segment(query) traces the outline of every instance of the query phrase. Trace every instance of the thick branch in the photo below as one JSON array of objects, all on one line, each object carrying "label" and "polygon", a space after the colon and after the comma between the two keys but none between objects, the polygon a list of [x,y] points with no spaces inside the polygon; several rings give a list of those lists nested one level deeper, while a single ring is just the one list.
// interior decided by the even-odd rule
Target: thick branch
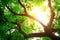
[{"label": "thick branch", "polygon": [[25,14],[27,14],[27,10],[25,6],[21,1],[22,0],[18,0],[19,4],[23,7]]},{"label": "thick branch", "polygon": [[21,25],[16,22],[14,22],[12,23],[17,25],[17,29],[18,29],[20,33],[24,35],[24,37],[28,38],[33,37],[39,37],[46,36],[44,32],[40,33],[35,33],[27,34],[21,29]]},{"label": "thick branch", "polygon": [[57,36],[51,33],[47,34],[49,33],[45,34],[48,36],[46,37],[50,37],[52,40],[60,40],[60,37]]},{"label": "thick branch", "polygon": [[55,11],[54,13],[52,6],[51,5],[51,0],[48,0],[48,6],[50,7],[51,15],[48,25],[49,28],[51,28],[53,21],[55,15]]},{"label": "thick branch", "polygon": [[42,33],[32,33],[27,35],[27,38],[36,37],[46,37],[46,35],[43,31]]},{"label": "thick branch", "polygon": [[21,25],[16,22],[14,22],[12,23],[17,25],[17,28],[21,34],[23,34],[25,38],[37,37],[49,37],[53,40],[60,40],[60,37],[58,37],[55,35],[51,33],[47,33],[49,32],[45,33],[45,32],[39,33],[35,33],[27,34],[21,29]]}]

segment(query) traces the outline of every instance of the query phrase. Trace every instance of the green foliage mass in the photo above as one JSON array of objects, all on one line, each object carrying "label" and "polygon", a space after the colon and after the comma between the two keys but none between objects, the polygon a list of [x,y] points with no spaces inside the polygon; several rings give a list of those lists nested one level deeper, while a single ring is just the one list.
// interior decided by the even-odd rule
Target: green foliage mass
[{"label": "green foliage mass", "polygon": [[[28,24],[28,19],[30,18],[20,16],[16,16],[11,13],[6,7],[7,4],[14,12],[15,12],[19,14],[25,13],[24,12],[24,11],[20,5],[19,4],[17,0],[0,0],[0,40],[32,40],[34,38],[30,38],[28,39],[24,38],[24,36],[20,33],[19,32],[16,28],[16,25],[11,23],[11,22],[15,22],[17,20],[20,25],[22,26],[22,30],[27,34],[33,33],[32,32],[32,30],[36,30],[37,29],[33,27],[35,27],[35,24],[33,20],[32,23]],[[54,3],[53,7],[55,12],[57,12],[55,14],[57,15],[55,16],[57,19],[56,18],[54,22],[57,22],[53,24],[52,28],[57,29],[58,29],[59,32],[60,28],[60,17],[59,19],[60,15],[60,0],[53,0],[52,2]],[[39,6],[37,5],[41,6],[41,4],[46,0],[22,0],[22,1],[28,10],[31,10],[31,7],[34,6]],[[50,40],[50,38],[46,37],[47,38],[43,37],[41,38],[43,39],[37,39],[40,40]],[[14,31],[13,32],[10,30],[14,29]],[[42,31],[40,30],[39,28],[40,32]],[[60,36],[60,31],[59,34]],[[58,3],[58,4],[57,5],[57,3]],[[37,25],[36,24],[36,26],[37,26]]]}]

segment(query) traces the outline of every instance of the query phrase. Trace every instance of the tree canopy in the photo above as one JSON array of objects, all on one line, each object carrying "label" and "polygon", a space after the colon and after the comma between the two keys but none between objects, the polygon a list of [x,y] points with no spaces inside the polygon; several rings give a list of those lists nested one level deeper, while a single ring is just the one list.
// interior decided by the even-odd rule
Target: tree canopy
[{"label": "tree canopy", "polygon": [[0,0],[0,40],[60,40],[60,0]]}]

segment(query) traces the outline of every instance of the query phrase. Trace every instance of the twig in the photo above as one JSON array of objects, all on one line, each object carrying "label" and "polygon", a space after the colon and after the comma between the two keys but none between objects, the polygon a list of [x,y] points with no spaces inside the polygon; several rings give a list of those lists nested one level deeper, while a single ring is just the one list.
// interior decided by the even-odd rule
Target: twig
[{"label": "twig", "polygon": [[9,11],[13,14],[16,15],[17,13],[13,11],[8,7],[10,6],[6,6]]},{"label": "twig", "polygon": [[23,7],[25,14],[29,14],[27,12],[27,10],[25,6],[21,1],[22,0],[18,0],[19,4]]},{"label": "twig", "polygon": [[18,14],[9,8],[9,6],[6,6],[9,11],[14,15],[23,16],[27,16],[24,14]]}]

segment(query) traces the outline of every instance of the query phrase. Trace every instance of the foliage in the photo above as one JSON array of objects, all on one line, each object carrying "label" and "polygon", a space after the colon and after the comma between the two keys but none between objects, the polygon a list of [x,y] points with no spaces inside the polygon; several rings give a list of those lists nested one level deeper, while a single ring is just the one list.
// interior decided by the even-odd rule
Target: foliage
[{"label": "foliage", "polygon": [[[16,24],[13,24],[11,22],[15,22],[15,21],[18,21],[18,23],[22,26],[21,28],[22,28],[22,29],[26,34],[29,34],[32,33],[32,30],[35,31],[37,28],[38,32],[42,32],[41,28],[39,28],[39,26],[34,23],[34,20],[31,19],[27,17],[24,16],[16,16],[16,15],[14,15],[7,9],[6,5],[8,5],[14,12],[16,12],[17,14],[24,14],[24,9],[21,7],[21,5],[18,3],[18,0],[0,0],[0,40],[33,40],[34,38],[24,38],[23,34],[22,34],[17,30],[17,28],[16,28]],[[53,29],[58,29],[58,31],[57,30],[58,33],[60,38],[60,3],[59,4],[60,0],[57,1],[57,0],[54,0],[51,2],[55,5],[53,5],[54,11],[55,11],[55,18],[57,18],[53,21],[54,22],[52,27]],[[32,7],[35,7],[35,6],[40,6],[40,8],[43,2],[44,2],[45,0],[22,0],[23,3],[26,7],[28,12],[32,10]],[[50,38],[47,37],[45,38],[45,37],[43,37],[41,39],[37,39],[37,40],[50,40]],[[44,8],[44,6],[42,8]],[[35,27],[37,27],[35,28]],[[58,3],[58,4],[57,3]],[[14,30],[14,31],[13,30]],[[12,31],[13,31],[13,32]]]}]

